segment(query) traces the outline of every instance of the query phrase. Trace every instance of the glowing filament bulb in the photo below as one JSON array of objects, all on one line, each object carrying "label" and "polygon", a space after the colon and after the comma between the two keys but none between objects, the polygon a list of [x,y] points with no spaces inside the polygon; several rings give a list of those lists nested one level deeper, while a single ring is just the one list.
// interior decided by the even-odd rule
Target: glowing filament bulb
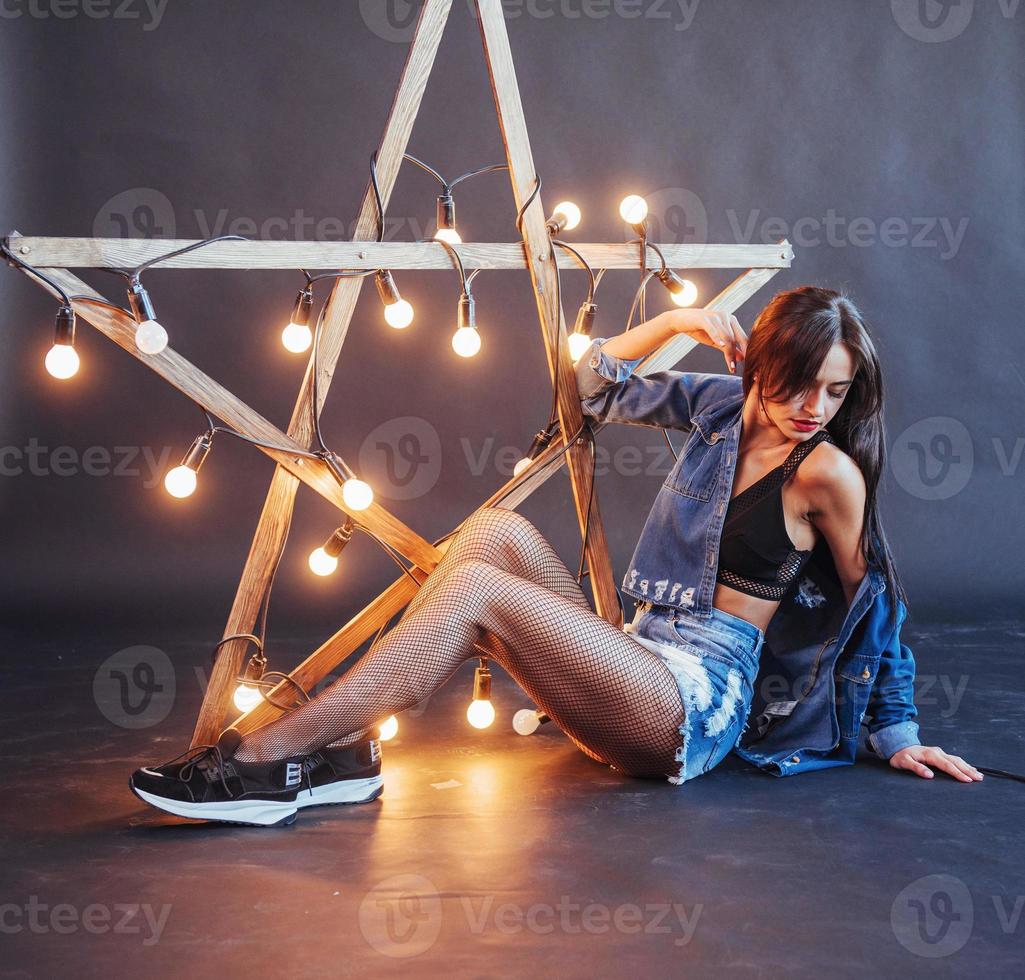
[{"label": "glowing filament bulb", "polygon": [[389,326],[398,329],[402,329],[408,326],[412,323],[414,316],[414,311],[412,306],[407,300],[401,299],[396,302],[386,306],[384,311],[385,319]]},{"label": "glowing filament bulb", "polygon": [[373,501],[373,491],[368,483],[353,477],[345,480],[342,486],[342,494],[345,505],[353,510],[363,510],[370,506]]},{"label": "glowing filament bulb", "polygon": [[80,368],[80,358],[72,345],[68,344],[55,343],[48,352],[44,361],[45,367],[49,374],[57,379],[65,380],[74,376]]},{"label": "glowing filament bulb", "polygon": [[379,737],[381,741],[387,741],[391,739],[397,734],[399,725],[396,716],[392,715],[379,725]]},{"label": "glowing filament bulb", "polygon": [[468,708],[466,714],[468,722],[475,728],[480,729],[484,729],[490,726],[494,721],[496,715],[495,710],[490,700],[472,700]]},{"label": "glowing filament bulb", "polygon": [[452,348],[458,355],[468,358],[477,354],[481,346],[481,339],[476,327],[459,327],[452,336]]},{"label": "glowing filament bulb", "polygon": [[461,237],[457,231],[453,228],[438,228],[434,236],[435,239],[442,240],[454,245],[463,243]]},{"label": "glowing filament bulb", "polygon": [[184,498],[189,496],[195,491],[197,484],[197,474],[193,469],[183,464],[172,469],[165,475],[164,484],[168,493],[177,498]]},{"label": "glowing filament bulb", "polygon": [[573,332],[568,338],[568,342],[571,358],[575,363],[589,347],[592,342],[592,338],[585,334]]},{"label": "glowing filament bulb", "polygon": [[302,353],[308,350],[312,344],[313,336],[312,330],[308,325],[291,322],[283,329],[281,337],[283,346],[291,353]]},{"label": "glowing filament bulb", "polygon": [[581,220],[581,212],[579,207],[574,203],[570,201],[563,201],[556,205],[553,210],[553,216],[561,217],[564,222],[562,230],[567,231],[575,229],[579,224]]},{"label": "glowing filament bulb", "polygon": [[245,713],[251,710],[264,699],[261,692],[258,688],[248,684],[243,684],[238,685],[233,695],[233,702],[236,709],[241,712]]},{"label": "glowing filament bulb", "polygon": [[338,558],[328,554],[322,545],[310,553],[308,560],[309,567],[316,574],[320,576],[326,576],[330,575],[337,569],[338,563]]},{"label": "glowing filament bulb", "polygon": [[698,289],[692,281],[684,279],[682,280],[683,288],[676,292],[671,292],[671,299],[678,307],[689,307],[695,302],[698,296]]},{"label": "glowing filament bulb", "polygon": [[622,200],[619,206],[619,213],[623,220],[629,224],[639,224],[643,222],[648,212],[648,208],[647,203],[644,198],[638,195],[629,195]]}]

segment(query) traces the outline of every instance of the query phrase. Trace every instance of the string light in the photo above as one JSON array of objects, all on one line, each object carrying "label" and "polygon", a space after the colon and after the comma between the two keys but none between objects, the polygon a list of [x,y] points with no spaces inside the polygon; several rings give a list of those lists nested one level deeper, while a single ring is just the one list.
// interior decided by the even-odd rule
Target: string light
[{"label": "string light", "polygon": [[539,430],[535,435],[531,446],[526,456],[520,459],[514,466],[513,475],[518,476],[549,446],[559,425],[557,421],[555,423],[551,423],[547,429]]},{"label": "string light", "polygon": [[457,316],[458,320],[458,326],[452,338],[452,346],[455,352],[463,357],[471,357],[479,352],[481,345],[481,338],[476,328],[475,315],[475,301],[471,294],[464,292],[460,297]]},{"label": "string light", "polygon": [[319,576],[327,576],[333,573],[337,568],[339,555],[351,538],[355,526],[350,517],[344,524],[335,530],[325,544],[317,548],[309,555],[308,562],[310,569]]},{"label": "string light", "polygon": [[378,736],[381,741],[389,741],[398,733],[399,724],[395,715],[392,715],[378,726]]},{"label": "string light", "polygon": [[156,319],[153,305],[147,292],[138,276],[133,276],[129,281],[128,300],[137,324],[135,337],[136,345],[140,352],[150,355],[160,354],[168,345],[168,333]]},{"label": "string light", "polygon": [[643,224],[648,213],[648,206],[646,201],[641,195],[629,195],[621,201],[619,208],[619,214],[625,222],[639,229]]},{"label": "string light", "polygon": [[283,346],[292,353],[302,353],[308,350],[313,340],[313,334],[309,325],[313,304],[312,288],[308,286],[298,294],[290,321],[283,330],[281,336]]},{"label": "string light", "polygon": [[581,209],[574,203],[570,201],[563,201],[555,206],[551,215],[546,222],[546,226],[551,234],[555,235],[563,231],[569,231],[574,229],[581,223]]},{"label": "string light", "polygon": [[74,348],[76,317],[70,305],[63,305],[59,308],[56,318],[54,343],[46,355],[44,362],[46,370],[56,379],[65,380],[75,375],[79,369],[80,363],[79,355]]},{"label": "string light", "polygon": [[519,734],[525,736],[532,735],[541,725],[550,721],[550,717],[542,711],[537,709],[521,709],[514,713],[512,724],[515,731]]},{"label": "string light", "polygon": [[453,244],[462,244],[462,239],[455,227],[455,203],[450,191],[446,188],[445,192],[437,198],[437,229],[433,238]]},{"label": "string light", "polygon": [[267,663],[266,659],[260,651],[252,655],[241,678],[233,694],[233,704],[238,711],[245,713],[251,710],[264,699],[259,682],[263,679]]},{"label": "string light", "polygon": [[190,496],[196,489],[198,472],[210,450],[212,443],[212,432],[209,431],[197,437],[184,457],[180,465],[170,470],[165,476],[164,483],[167,492],[178,498],[184,498]]},{"label": "string light", "polygon": [[414,316],[414,311],[412,305],[401,297],[391,271],[385,270],[379,270],[375,277],[375,283],[384,306],[385,319],[388,325],[396,329],[404,329],[412,323]]},{"label": "string light", "polygon": [[473,690],[473,699],[467,709],[466,715],[468,721],[474,728],[484,729],[490,726],[495,718],[495,710],[491,702],[491,675],[486,658],[481,657],[480,665],[475,670]]}]

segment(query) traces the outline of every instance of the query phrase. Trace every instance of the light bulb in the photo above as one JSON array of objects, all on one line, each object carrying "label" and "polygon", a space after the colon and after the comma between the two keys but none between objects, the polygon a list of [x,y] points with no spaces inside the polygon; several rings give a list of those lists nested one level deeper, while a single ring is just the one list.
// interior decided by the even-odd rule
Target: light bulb
[{"label": "light bulb", "polygon": [[168,335],[164,327],[155,320],[149,319],[139,323],[135,335],[136,345],[141,352],[150,355],[158,354],[166,348],[168,341]]},{"label": "light bulb", "polygon": [[495,710],[490,700],[473,700],[468,707],[466,714],[468,722],[475,728],[480,729],[484,729],[490,726],[493,722],[495,718]]},{"label": "light bulb", "polygon": [[463,243],[461,237],[457,231],[453,228],[438,228],[434,236],[435,239],[442,240],[454,245]]},{"label": "light bulb", "polygon": [[80,365],[80,358],[72,345],[55,343],[46,354],[44,362],[46,370],[55,378],[63,380],[69,379],[77,373]]},{"label": "light bulb", "polygon": [[571,358],[575,363],[582,355],[590,346],[592,342],[592,338],[585,334],[574,332],[568,337],[568,342]]},{"label": "light bulb", "polygon": [[404,299],[401,299],[396,302],[386,305],[384,312],[386,322],[392,327],[398,329],[402,329],[408,326],[413,321],[414,313],[412,305]]},{"label": "light bulb", "polygon": [[513,476],[519,476],[523,471],[529,467],[533,460],[528,457],[522,457],[515,465],[513,471]]},{"label": "light bulb", "polygon": [[293,353],[302,353],[309,349],[312,343],[313,335],[311,328],[306,324],[299,324],[291,321],[282,332],[281,339],[286,350]]},{"label": "light bulb", "polygon": [[189,496],[195,491],[197,484],[197,473],[189,467],[184,465],[179,465],[168,472],[165,477],[164,484],[168,493],[177,498],[184,498]]},{"label": "light bulb", "polygon": [[356,478],[350,478],[345,480],[342,486],[342,495],[346,506],[354,510],[363,510],[370,506],[373,501],[373,491],[369,484]]},{"label": "light bulb", "polygon": [[683,289],[678,292],[671,292],[672,301],[679,307],[689,307],[696,301],[698,294],[697,288],[693,282],[685,279],[683,281]]},{"label": "light bulb", "polygon": [[581,212],[578,206],[574,203],[570,201],[563,201],[555,206],[552,213],[554,218],[558,220],[562,226],[559,230],[564,231],[569,231],[575,229],[579,224],[581,220]]},{"label": "light bulb", "polygon": [[308,560],[309,567],[316,574],[320,576],[327,576],[333,573],[337,569],[338,563],[338,558],[330,555],[326,552],[322,545],[310,553]]},{"label": "light bulb", "polygon": [[540,726],[540,721],[538,713],[535,709],[520,709],[513,715],[513,728],[520,735],[527,736],[536,731]]},{"label": "light bulb", "polygon": [[475,327],[460,327],[454,333],[452,339],[452,346],[455,352],[464,358],[474,356],[481,348],[481,338]]},{"label": "light bulb", "polygon": [[379,732],[379,737],[381,741],[387,741],[391,739],[397,734],[399,725],[396,716],[392,715],[378,726]]},{"label": "light bulb", "polygon": [[647,203],[644,198],[638,195],[629,195],[622,200],[619,207],[619,213],[623,220],[629,224],[635,225],[643,222],[648,212],[648,208]]},{"label": "light bulb", "polygon": [[250,711],[263,700],[262,692],[257,688],[251,685],[242,683],[238,685],[233,695],[233,703],[237,710],[244,713]]}]

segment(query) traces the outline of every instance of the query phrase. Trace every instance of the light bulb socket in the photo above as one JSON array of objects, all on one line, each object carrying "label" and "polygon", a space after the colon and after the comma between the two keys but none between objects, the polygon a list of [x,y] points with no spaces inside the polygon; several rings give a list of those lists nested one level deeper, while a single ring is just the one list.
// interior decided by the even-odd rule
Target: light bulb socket
[{"label": "light bulb socket", "polygon": [[323,546],[324,551],[329,557],[337,558],[351,538],[355,527],[351,519],[349,519],[341,526],[335,530],[331,536]]},{"label": "light bulb socket", "polygon": [[300,291],[296,300],[290,322],[300,326],[308,326],[311,316],[313,304],[313,296],[311,287],[307,287]]},{"label": "light bulb socket", "polygon": [[554,426],[549,429],[538,431],[534,437],[533,441],[527,455],[528,459],[533,460],[537,458],[551,443],[556,427]]},{"label": "light bulb socket", "polygon": [[252,683],[261,681],[264,675],[267,664],[267,660],[261,653],[257,652],[252,655],[247,663],[244,673],[238,680],[242,683]]},{"label": "light bulb socket", "polygon": [[380,297],[383,304],[387,306],[394,304],[400,301],[401,297],[393,276],[389,270],[378,270],[375,276],[375,283]]},{"label": "light bulb socket", "polygon": [[73,346],[75,336],[76,316],[71,306],[62,305],[57,312],[55,324],[55,345],[62,345]]},{"label": "light bulb socket", "polygon": [[556,235],[565,229],[568,222],[567,216],[562,212],[556,211],[546,221],[546,227],[551,235]]},{"label": "light bulb socket", "polygon": [[473,690],[473,701],[490,701],[491,697],[491,675],[489,667],[485,665],[481,665],[476,668],[475,672]]},{"label": "light bulb socket", "polygon": [[670,292],[677,295],[683,293],[686,288],[686,283],[670,269],[666,268],[656,272],[656,276]]},{"label": "light bulb socket", "polygon": [[438,197],[436,213],[437,217],[437,229],[454,229],[455,225],[455,203],[451,194],[447,191]]},{"label": "light bulb socket", "polygon": [[598,306],[591,302],[585,301],[581,306],[578,311],[574,329],[574,333],[586,336],[590,336],[598,310]]},{"label": "light bulb socket", "polygon": [[209,432],[197,437],[184,457],[181,464],[197,473],[203,463],[211,448],[212,442],[212,437]]},{"label": "light bulb socket", "polygon": [[475,317],[475,301],[471,294],[464,293],[460,296],[458,311],[458,328],[476,328]]},{"label": "light bulb socket", "polygon": [[154,308],[148,293],[141,281],[137,279],[131,281],[128,288],[128,299],[136,321],[138,323],[156,319]]}]

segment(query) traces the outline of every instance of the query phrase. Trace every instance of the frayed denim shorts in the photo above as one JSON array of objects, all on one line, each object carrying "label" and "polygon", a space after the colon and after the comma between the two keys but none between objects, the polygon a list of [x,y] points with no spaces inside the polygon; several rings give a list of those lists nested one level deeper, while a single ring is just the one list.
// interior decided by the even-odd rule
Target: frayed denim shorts
[{"label": "frayed denim shorts", "polygon": [[669,781],[677,785],[709,771],[726,756],[746,729],[764,634],[756,625],[713,607],[709,618],[701,618],[675,608],[642,601],[637,603],[634,620],[623,627],[633,638],[662,659],[676,678],[685,715],[680,731],[684,739],[675,756],[681,768]]}]

